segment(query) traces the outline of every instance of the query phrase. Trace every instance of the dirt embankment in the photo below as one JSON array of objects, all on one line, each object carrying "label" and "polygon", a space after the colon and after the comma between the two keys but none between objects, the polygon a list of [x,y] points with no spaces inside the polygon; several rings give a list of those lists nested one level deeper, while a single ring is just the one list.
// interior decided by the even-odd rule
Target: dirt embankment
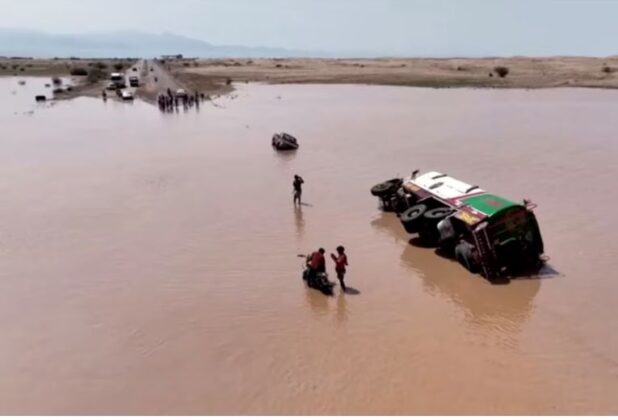
[{"label": "dirt embankment", "polygon": [[230,82],[299,83],[369,84],[433,87],[529,88],[576,87],[618,88],[618,56],[602,58],[580,57],[513,58],[445,59],[306,59],[277,59],[173,60],[162,63],[176,78],[201,90],[226,93]]},{"label": "dirt embankment", "polygon": [[232,83],[255,82],[278,84],[293,83],[364,84],[429,87],[528,88],[579,87],[608,88],[618,88],[618,56],[604,58],[584,57],[509,58],[449,59],[257,59],[189,59],[179,60],[87,59],[48,59],[0,58],[0,76],[71,76],[76,87],[72,91],[55,95],[60,99],[81,96],[99,96],[113,71],[123,72],[140,77],[140,86],[135,92],[138,97],[153,103],[159,93],[183,88],[190,92],[197,91],[211,97],[226,94],[233,90]]},{"label": "dirt embankment", "polygon": [[4,58],[0,58],[0,76],[13,76],[64,77],[71,78],[73,87],[70,91],[55,92],[55,99],[68,99],[79,96],[99,96],[109,80],[110,72],[125,72],[135,64],[135,60],[131,59],[81,59],[77,58],[61,59]]}]

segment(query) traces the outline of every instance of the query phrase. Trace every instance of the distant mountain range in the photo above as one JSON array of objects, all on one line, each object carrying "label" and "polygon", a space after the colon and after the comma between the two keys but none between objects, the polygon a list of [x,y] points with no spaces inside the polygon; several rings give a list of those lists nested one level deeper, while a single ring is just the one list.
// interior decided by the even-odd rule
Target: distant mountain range
[{"label": "distant mountain range", "polygon": [[99,58],[104,57],[132,57],[149,58],[164,55],[181,54],[188,57],[219,58],[233,57],[250,58],[331,57],[335,55],[322,52],[298,51],[278,48],[214,45],[204,41],[168,33],[154,34],[135,32],[119,32],[76,34],[52,34],[38,31],[17,29],[0,29],[0,56],[18,56],[42,58],[65,57]]}]

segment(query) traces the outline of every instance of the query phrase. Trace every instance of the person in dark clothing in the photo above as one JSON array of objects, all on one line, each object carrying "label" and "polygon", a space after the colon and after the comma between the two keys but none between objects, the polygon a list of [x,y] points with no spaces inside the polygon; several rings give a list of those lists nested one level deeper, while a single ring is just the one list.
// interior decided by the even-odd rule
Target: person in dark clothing
[{"label": "person in dark clothing", "polygon": [[343,246],[338,246],[336,250],[337,250],[337,255],[331,253],[331,257],[335,263],[335,268],[337,275],[337,277],[340,283],[341,287],[344,292],[346,291],[346,286],[344,280],[345,275],[346,271],[346,266],[348,265],[347,256],[345,253],[345,250]]},{"label": "person in dark clothing", "polygon": [[297,201],[299,206],[301,205],[302,187],[302,183],[303,185],[304,181],[300,176],[296,175],[294,175],[293,188],[294,193],[293,198],[294,204],[296,205]]}]

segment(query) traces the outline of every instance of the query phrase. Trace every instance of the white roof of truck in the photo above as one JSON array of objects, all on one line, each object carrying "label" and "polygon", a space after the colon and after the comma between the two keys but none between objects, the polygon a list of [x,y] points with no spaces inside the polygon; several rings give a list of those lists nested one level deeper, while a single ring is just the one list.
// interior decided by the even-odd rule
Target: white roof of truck
[{"label": "white roof of truck", "polygon": [[478,187],[461,181],[439,172],[431,171],[417,176],[413,179],[406,180],[406,183],[410,183],[429,191],[436,196],[446,200],[483,192],[485,191]]}]

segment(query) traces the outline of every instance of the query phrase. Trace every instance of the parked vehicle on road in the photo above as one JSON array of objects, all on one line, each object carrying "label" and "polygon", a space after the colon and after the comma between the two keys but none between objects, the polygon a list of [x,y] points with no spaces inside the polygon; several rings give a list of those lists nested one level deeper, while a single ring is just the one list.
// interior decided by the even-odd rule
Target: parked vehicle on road
[{"label": "parked vehicle on road", "polygon": [[527,200],[520,204],[487,192],[475,185],[466,183],[439,172],[432,171],[419,175],[417,170],[408,179],[396,178],[375,185],[370,192],[380,199],[384,210],[396,212],[404,228],[408,233],[417,235],[425,244],[439,247],[444,254],[453,256],[469,271],[482,274],[486,279],[493,280],[539,269],[544,263],[544,246],[539,227],[533,210],[536,206]]},{"label": "parked vehicle on road", "polygon": [[138,87],[139,85],[139,81],[138,77],[134,76],[131,76],[129,79],[129,83],[131,87]]}]

